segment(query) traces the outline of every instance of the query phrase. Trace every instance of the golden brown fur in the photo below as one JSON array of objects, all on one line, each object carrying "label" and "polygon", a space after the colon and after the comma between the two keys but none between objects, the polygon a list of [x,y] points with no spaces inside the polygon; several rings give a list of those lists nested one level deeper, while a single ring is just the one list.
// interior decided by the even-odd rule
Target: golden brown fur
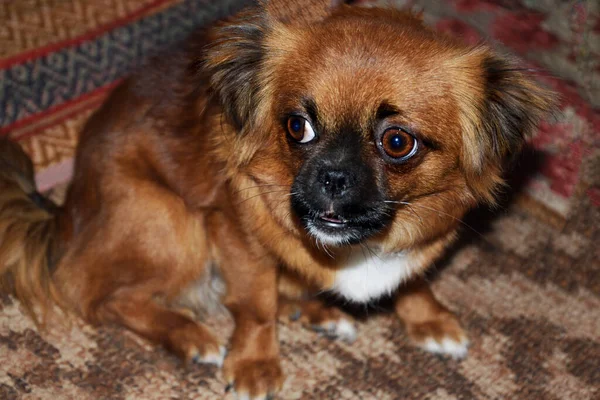
[{"label": "golden brown fur", "polygon": [[315,302],[309,295],[335,286],[353,246],[322,246],[301,227],[290,208],[290,189],[305,160],[290,144],[280,118],[310,95],[317,106],[323,132],[343,132],[348,123],[357,128],[364,143],[371,143],[370,130],[383,104],[391,103],[399,111],[384,118],[419,130],[429,144],[408,163],[390,165],[376,156],[371,144],[364,145],[361,154],[377,172],[376,185],[385,186],[394,209],[392,222],[365,242],[384,255],[401,254],[410,261],[407,276],[415,281],[396,297],[396,310],[412,340],[423,346],[448,338],[464,344],[466,337],[455,317],[436,301],[428,287],[417,279],[455,237],[459,219],[480,201],[491,202],[501,183],[505,158],[516,152],[550,104],[549,96],[509,60],[482,46],[472,49],[423,27],[418,17],[386,9],[363,9],[319,0],[265,2],[205,31],[192,35],[182,47],[150,62],[146,69],[120,86],[87,124],[80,137],[73,180],[64,206],[51,212],[36,206],[30,161],[10,143],[2,142],[0,160],[10,166],[0,176],[0,270],[7,285],[31,312],[43,316],[59,298],[66,308],[93,323],[117,323],[167,347],[187,360],[219,362],[223,344],[206,327],[178,309],[216,297],[197,295],[196,291],[216,276],[225,283],[222,301],[236,322],[223,374],[241,396],[260,397],[278,391],[282,383],[276,323],[279,311],[304,310],[304,324],[322,326],[348,316]]},{"label": "golden brown fur", "polygon": [[21,300],[26,309],[37,322],[45,322],[36,318],[34,307],[43,311],[51,308],[60,302],[51,280],[48,262],[51,248],[56,232],[56,223],[51,212],[41,207],[31,197],[37,194],[34,179],[33,165],[19,146],[5,139],[0,139],[0,279],[0,288],[13,293]]}]

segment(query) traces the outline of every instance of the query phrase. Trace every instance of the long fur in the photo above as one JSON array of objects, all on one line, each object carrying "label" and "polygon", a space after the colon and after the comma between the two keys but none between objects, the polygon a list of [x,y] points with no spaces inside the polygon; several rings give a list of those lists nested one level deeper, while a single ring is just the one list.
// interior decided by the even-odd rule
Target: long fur
[{"label": "long fur", "polygon": [[13,293],[20,301],[36,323],[43,325],[50,310],[57,304],[61,304],[60,297],[52,282],[50,260],[57,229],[55,217],[51,210],[53,206],[37,192],[35,184],[33,166],[30,159],[17,144],[0,138],[0,284],[3,290]]},{"label": "long fur", "polygon": [[[244,396],[264,399],[281,388],[283,376],[279,361],[276,318],[283,300],[300,304],[318,291],[340,289],[345,296],[362,302],[396,289],[403,279],[417,279],[454,239],[463,214],[482,201],[493,203],[502,181],[507,158],[518,151],[551,104],[553,98],[510,59],[484,46],[472,48],[427,29],[416,15],[386,9],[349,7],[336,0],[270,0],[196,34],[122,84],[86,124],[77,146],[74,177],[64,206],[59,210],[36,192],[31,162],[17,145],[0,141],[0,269],[3,287],[18,297],[31,315],[42,321],[55,302],[93,323],[117,323],[173,351],[186,361],[223,363],[223,342],[181,308],[221,301],[236,321],[222,375]],[[468,340],[457,319],[436,300],[426,284],[413,281],[407,291],[395,291],[395,309],[412,341],[427,349],[464,357]],[[352,274],[349,254],[363,248],[325,240],[341,235],[347,242],[349,232],[378,259],[393,259],[401,254],[393,286],[383,276],[361,297],[357,288],[370,265],[362,262]],[[381,141],[389,129],[412,131],[419,149],[410,160],[391,160]],[[323,196],[330,179],[322,179],[331,170],[352,182],[345,206]],[[319,139],[306,144],[293,141],[286,121],[300,117],[313,125]],[[310,234],[335,209],[345,221],[342,228]],[[337,323],[323,306],[311,307],[310,325]]]}]

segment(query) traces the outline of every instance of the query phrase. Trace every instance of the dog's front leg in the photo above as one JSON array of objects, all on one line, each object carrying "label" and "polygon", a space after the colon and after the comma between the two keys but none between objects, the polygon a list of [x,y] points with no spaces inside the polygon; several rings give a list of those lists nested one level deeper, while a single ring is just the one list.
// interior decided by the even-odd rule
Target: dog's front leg
[{"label": "dog's front leg", "polygon": [[248,239],[230,222],[224,217],[217,217],[217,245],[215,250],[222,275],[227,285],[227,292],[224,302],[234,319],[235,327],[230,343],[230,348],[223,369],[223,375],[229,387],[234,387],[239,399],[269,399],[282,388],[283,376],[279,359],[279,344],[277,334],[277,312],[278,306],[277,277],[278,263],[265,254],[257,254],[256,247],[248,244]]},{"label": "dog's front leg", "polygon": [[454,358],[462,358],[466,356],[469,343],[467,336],[456,316],[445,307],[436,299],[427,282],[421,279],[417,280],[401,288],[395,302],[396,313],[404,325],[407,334],[413,343],[427,351],[435,353],[448,355]]},{"label": "dog's front leg", "polygon": [[292,321],[299,321],[304,327],[312,330],[331,338],[339,339],[351,343],[356,339],[357,332],[354,323],[353,318],[335,306],[329,305],[316,295],[318,289],[309,285],[295,276],[285,272],[285,270],[280,273],[278,282],[279,302],[278,316],[281,322]]},{"label": "dog's front leg", "polygon": [[[230,351],[225,361],[223,372],[226,382],[234,387],[239,399],[264,399],[269,398],[279,391],[283,382],[283,376],[279,361],[279,348],[275,313],[266,313],[261,304],[261,300],[240,297],[226,303],[232,313],[236,325],[230,343]],[[264,292],[255,294],[259,296],[272,297]],[[259,284],[259,281],[253,281],[250,285]]]}]

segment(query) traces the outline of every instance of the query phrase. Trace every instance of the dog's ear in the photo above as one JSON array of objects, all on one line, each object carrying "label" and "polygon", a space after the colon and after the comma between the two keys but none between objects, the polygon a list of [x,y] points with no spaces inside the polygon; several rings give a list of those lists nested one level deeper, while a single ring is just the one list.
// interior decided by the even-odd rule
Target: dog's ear
[{"label": "dog's ear", "polygon": [[262,69],[266,58],[265,41],[268,35],[278,26],[294,25],[315,23],[323,19],[344,2],[335,0],[300,0],[296,1],[282,0],[260,1],[258,6],[251,8],[216,26],[212,29],[204,57],[203,70],[208,76],[211,88],[218,97],[230,122],[239,130],[254,120],[254,115],[260,102],[263,87],[260,75],[266,73]]},{"label": "dog's ear", "polygon": [[270,26],[269,18],[262,8],[250,8],[217,25],[210,31],[208,44],[205,51],[203,69],[208,78],[211,89],[218,98],[228,119],[239,131],[251,119],[252,113],[255,109],[259,90],[258,74],[264,60],[264,41]]},{"label": "dog's ear", "polygon": [[532,77],[532,70],[520,66],[518,62],[510,57],[497,54],[485,48],[475,49],[476,56],[469,82],[461,82],[465,85],[459,98],[461,105],[461,124],[463,132],[462,164],[467,175],[469,184],[475,196],[490,203],[494,203],[496,191],[503,185],[502,175],[510,160],[518,154],[528,137],[534,133],[540,121],[553,110],[555,103],[555,95],[538,84]]},{"label": "dog's ear", "polygon": [[309,24],[317,22],[325,18],[332,13],[333,10],[345,3],[349,3],[349,1],[337,0],[298,0],[294,1],[286,0],[270,0],[264,2],[265,7],[270,16],[276,20],[287,25],[294,25]]}]

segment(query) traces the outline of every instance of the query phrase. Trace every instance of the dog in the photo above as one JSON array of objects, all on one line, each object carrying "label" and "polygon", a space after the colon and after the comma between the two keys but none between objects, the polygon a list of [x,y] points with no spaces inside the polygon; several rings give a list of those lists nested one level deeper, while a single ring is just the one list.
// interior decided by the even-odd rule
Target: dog
[{"label": "dog", "polygon": [[[118,324],[172,351],[186,361],[222,365],[224,378],[241,398],[266,399],[280,391],[284,376],[280,366],[277,324],[280,315],[299,313],[304,324],[351,342],[357,333],[351,318],[340,309],[322,302],[316,293],[327,292],[352,303],[368,303],[392,295],[396,312],[412,342],[428,351],[464,358],[469,341],[457,318],[436,300],[422,275],[456,238],[462,216],[479,203],[493,204],[504,183],[504,169],[552,106],[552,94],[540,87],[516,61],[484,45],[468,46],[425,27],[419,17],[399,10],[359,7],[327,0],[263,1],[224,21],[193,34],[181,46],[151,60],[145,68],[119,86],[84,126],[76,152],[74,174],[64,205],[56,207],[35,191],[31,162],[16,144],[4,140],[0,150],[0,270],[4,289],[15,295],[35,319],[43,325],[55,305],[93,324]],[[225,306],[236,324],[227,348],[196,315]]]}]

